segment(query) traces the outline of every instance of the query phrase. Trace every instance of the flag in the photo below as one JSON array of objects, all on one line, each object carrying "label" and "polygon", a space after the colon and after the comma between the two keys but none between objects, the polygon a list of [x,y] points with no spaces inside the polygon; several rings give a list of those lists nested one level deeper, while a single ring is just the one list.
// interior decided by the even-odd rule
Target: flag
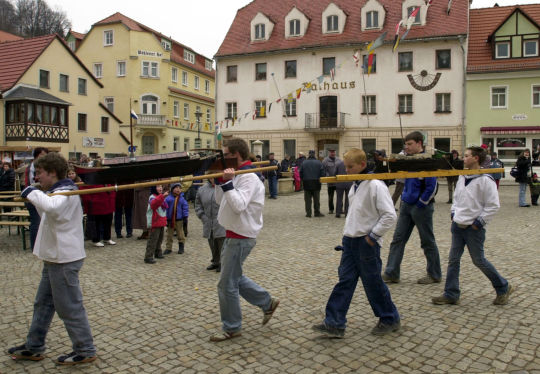
[{"label": "flag", "polygon": [[450,13],[452,2],[452,0],[449,0],[448,2],[447,11],[448,16]]},{"label": "flag", "polygon": [[253,113],[252,118],[254,120],[255,120],[257,112],[256,109]]},{"label": "flag", "polygon": [[319,84],[321,84],[323,82],[324,78],[325,77],[321,75],[321,77],[320,75],[317,79]]},{"label": "flag", "polygon": [[276,101],[276,103],[279,103],[281,100],[281,98],[278,98]]},{"label": "flag", "polygon": [[312,83],[310,82],[306,83],[304,84],[306,85],[304,85],[306,89],[308,94],[312,91]]},{"label": "flag", "polygon": [[380,35],[377,39],[370,43],[367,47],[367,51],[372,51],[381,46],[382,45],[387,34],[386,30],[385,32]]},{"label": "flag", "polygon": [[221,127],[222,126],[216,125],[217,131],[217,140],[220,141],[222,140]]},{"label": "flag", "polygon": [[268,113],[270,113],[271,109],[273,103],[271,103],[269,104]]},{"label": "flag", "polygon": [[247,112],[244,114],[244,118],[246,118],[249,114],[249,112]]},{"label": "flag", "polygon": [[302,89],[303,88],[300,88],[296,90],[296,98],[299,99],[301,95]]},{"label": "flag", "polygon": [[411,13],[407,20],[406,26],[407,30],[409,30],[413,24],[417,15],[420,10],[420,7],[416,7]]},{"label": "flag", "polygon": [[231,126],[234,126],[236,118],[237,117],[233,117],[232,119],[232,123]]},{"label": "flag", "polygon": [[334,68],[330,69],[331,82],[332,81],[334,81],[335,75],[335,68]]},{"label": "flag", "polygon": [[208,131],[209,129],[209,127],[208,123],[205,123],[204,127],[205,131]]},{"label": "flag", "polygon": [[260,107],[259,112],[259,116],[261,117],[265,117],[265,106],[261,106],[263,107]]},{"label": "flag", "polygon": [[138,117],[136,113],[135,113],[133,109],[130,111],[130,114],[131,118],[138,119]]},{"label": "flag", "polygon": [[291,103],[293,99],[293,97],[292,93],[289,93],[287,97],[287,103]]},{"label": "flag", "polygon": [[403,20],[400,20],[396,26],[395,31],[395,35],[393,47],[393,51],[394,53],[399,44],[400,39],[400,35],[399,34],[400,28],[403,24]]},{"label": "flag", "polygon": [[358,67],[359,63],[359,52],[358,50],[352,55],[354,56],[352,56],[355,63],[355,66]]},{"label": "flag", "polygon": [[373,52],[370,52],[369,56],[368,54],[368,76],[370,75],[372,68],[373,64],[374,56]]},{"label": "flag", "polygon": [[193,129],[193,125],[195,124],[191,123],[190,124],[190,129]]}]

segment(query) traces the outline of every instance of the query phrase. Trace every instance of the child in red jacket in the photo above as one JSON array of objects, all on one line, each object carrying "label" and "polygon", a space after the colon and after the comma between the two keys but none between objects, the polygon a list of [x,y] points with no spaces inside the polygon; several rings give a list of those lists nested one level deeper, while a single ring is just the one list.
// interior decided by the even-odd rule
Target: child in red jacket
[{"label": "child in red jacket", "polygon": [[167,226],[167,210],[168,206],[164,199],[168,196],[168,192],[163,193],[163,185],[158,185],[151,188],[151,193],[148,204],[147,213],[147,226],[150,232],[148,238],[144,262],[151,264],[155,263],[154,256],[160,259],[164,258],[161,248],[164,234],[164,227]]}]

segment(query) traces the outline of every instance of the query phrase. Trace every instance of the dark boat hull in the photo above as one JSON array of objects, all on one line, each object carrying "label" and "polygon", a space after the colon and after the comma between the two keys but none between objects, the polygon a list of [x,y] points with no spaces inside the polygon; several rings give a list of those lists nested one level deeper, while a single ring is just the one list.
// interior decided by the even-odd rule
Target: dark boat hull
[{"label": "dark boat hull", "polygon": [[463,160],[458,160],[451,164],[448,159],[444,158],[432,159],[434,158],[426,158],[424,159],[399,159],[388,161],[388,164],[391,172],[406,171],[428,171],[443,170],[456,169],[463,170]]}]

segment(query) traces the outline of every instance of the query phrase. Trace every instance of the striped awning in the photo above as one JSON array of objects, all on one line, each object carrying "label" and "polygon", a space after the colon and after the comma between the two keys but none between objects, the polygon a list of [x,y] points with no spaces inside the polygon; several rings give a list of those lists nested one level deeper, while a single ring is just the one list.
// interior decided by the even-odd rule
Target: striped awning
[{"label": "striped awning", "polygon": [[536,134],[540,134],[540,126],[508,126],[504,127],[481,127],[480,129],[482,134],[503,135]]}]

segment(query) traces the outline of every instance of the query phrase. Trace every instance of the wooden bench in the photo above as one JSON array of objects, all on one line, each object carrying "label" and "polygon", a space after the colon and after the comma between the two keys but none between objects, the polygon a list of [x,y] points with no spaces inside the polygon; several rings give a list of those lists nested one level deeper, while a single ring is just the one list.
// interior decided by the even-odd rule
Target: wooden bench
[{"label": "wooden bench", "polygon": [[24,219],[29,218],[29,214],[28,210],[19,210],[15,211],[9,212],[4,212],[0,213],[0,217],[15,217],[19,220],[14,221],[4,220],[0,220],[0,226],[8,226],[8,235],[12,234],[9,228],[13,227],[17,227],[17,232],[19,232],[19,228],[22,234],[23,250],[26,250],[26,232],[30,226],[30,222]]}]

